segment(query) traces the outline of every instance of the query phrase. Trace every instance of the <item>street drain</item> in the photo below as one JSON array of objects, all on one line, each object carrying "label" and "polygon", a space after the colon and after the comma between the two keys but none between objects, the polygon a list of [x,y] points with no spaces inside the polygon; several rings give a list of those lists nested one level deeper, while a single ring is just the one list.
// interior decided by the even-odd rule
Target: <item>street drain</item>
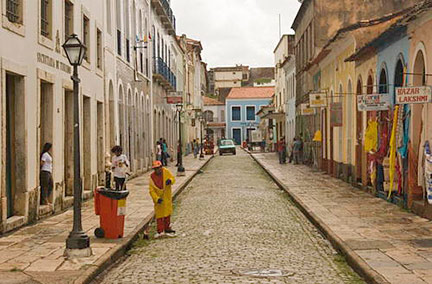
[{"label": "street drain", "polygon": [[251,270],[244,270],[234,271],[234,273],[241,276],[260,277],[264,278],[269,277],[289,277],[294,275],[296,273],[287,271],[275,269],[253,269]]}]

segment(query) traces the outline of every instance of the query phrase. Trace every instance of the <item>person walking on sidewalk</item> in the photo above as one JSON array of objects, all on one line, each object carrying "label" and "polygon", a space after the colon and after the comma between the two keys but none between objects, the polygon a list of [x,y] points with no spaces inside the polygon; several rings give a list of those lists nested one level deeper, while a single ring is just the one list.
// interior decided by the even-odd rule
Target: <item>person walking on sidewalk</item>
[{"label": "person walking on sidewalk", "polygon": [[278,147],[279,161],[280,164],[285,164],[286,162],[286,146],[285,139],[283,136],[278,143]]},{"label": "person walking on sidewalk", "polygon": [[293,152],[294,164],[298,164],[301,163],[301,158],[302,144],[302,140],[301,142],[300,138],[294,138],[293,147]]},{"label": "person walking on sidewalk", "polygon": [[114,155],[112,158],[112,169],[114,178],[115,186],[115,190],[117,191],[126,190],[126,178],[128,174],[129,165],[130,165],[129,161],[126,155],[122,153],[122,147],[118,145],[117,145],[113,147],[111,151]]},{"label": "person walking on sidewalk", "polygon": [[194,139],[193,142],[192,146],[193,150],[194,158],[197,158],[198,154],[200,149],[199,150],[199,145],[196,139]]},{"label": "person walking on sidewalk", "polygon": [[157,238],[161,237],[166,234],[167,236],[174,237],[176,232],[171,228],[170,221],[171,215],[173,211],[172,198],[172,185],[175,184],[175,178],[171,172],[167,169],[163,167],[161,161],[154,161],[152,167],[154,171],[150,176],[149,187],[149,192],[152,199],[154,203],[154,208],[157,225],[157,232],[154,237]]},{"label": "person walking on sidewalk", "polygon": [[43,147],[42,152],[40,156],[40,182],[41,192],[40,201],[41,205],[50,205],[49,198],[53,189],[52,167],[53,161],[50,152],[52,148],[52,143],[45,143]]},{"label": "person walking on sidewalk", "polygon": [[170,156],[169,155],[168,150],[168,146],[166,140],[161,138],[162,140],[162,162],[163,166],[168,166],[168,160]]},{"label": "person walking on sidewalk", "polygon": [[156,145],[156,160],[161,161],[162,161],[162,146],[159,140],[158,142],[157,140]]}]

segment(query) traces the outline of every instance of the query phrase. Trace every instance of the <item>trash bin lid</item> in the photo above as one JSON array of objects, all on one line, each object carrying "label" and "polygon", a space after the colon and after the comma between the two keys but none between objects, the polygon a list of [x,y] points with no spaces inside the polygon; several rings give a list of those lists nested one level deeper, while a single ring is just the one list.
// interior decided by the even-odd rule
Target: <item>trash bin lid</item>
[{"label": "trash bin lid", "polygon": [[97,190],[99,191],[98,192],[104,196],[115,200],[119,200],[124,199],[129,195],[129,190],[117,191],[111,189],[101,188]]}]

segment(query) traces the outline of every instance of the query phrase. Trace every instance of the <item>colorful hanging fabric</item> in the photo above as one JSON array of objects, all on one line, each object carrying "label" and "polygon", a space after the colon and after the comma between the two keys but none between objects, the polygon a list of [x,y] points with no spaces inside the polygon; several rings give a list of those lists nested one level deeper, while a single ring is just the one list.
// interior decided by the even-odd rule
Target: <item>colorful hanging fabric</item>
[{"label": "colorful hanging fabric", "polygon": [[426,190],[427,199],[429,204],[432,204],[432,154],[429,141],[426,141],[424,146],[425,150],[424,149],[425,157],[424,174]]},{"label": "colorful hanging fabric", "polygon": [[404,159],[407,157],[408,151],[409,133],[410,117],[411,113],[410,106],[407,104],[405,104],[403,110],[404,108],[403,117],[403,136],[402,147],[399,148],[398,151],[402,158]]},{"label": "colorful hanging fabric", "polygon": [[396,136],[398,120],[399,108],[400,107],[395,105],[393,122],[391,135],[390,140],[390,165],[389,169],[390,187],[389,191],[388,198],[390,198],[393,190],[395,171],[396,159]]},{"label": "colorful hanging fabric", "polygon": [[376,152],[377,148],[378,138],[378,125],[377,121],[373,120],[368,121],[368,126],[365,133],[365,139],[364,150],[368,153],[372,151],[372,152]]}]

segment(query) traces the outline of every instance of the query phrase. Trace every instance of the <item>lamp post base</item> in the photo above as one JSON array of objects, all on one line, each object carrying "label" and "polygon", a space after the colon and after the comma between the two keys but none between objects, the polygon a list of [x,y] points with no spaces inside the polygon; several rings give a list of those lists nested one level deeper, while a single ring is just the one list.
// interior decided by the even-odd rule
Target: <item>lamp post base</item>
[{"label": "lamp post base", "polygon": [[88,257],[92,255],[92,251],[90,247],[90,238],[83,231],[77,232],[72,231],[69,235],[66,241],[66,248],[64,254],[64,256],[68,258],[81,257]]},{"label": "lamp post base", "polygon": [[83,249],[70,249],[66,248],[64,252],[64,257],[68,258],[66,259],[79,258],[83,258],[92,256],[92,251],[90,247]]},{"label": "lamp post base", "polygon": [[181,165],[180,165],[177,170],[177,176],[184,176],[186,175],[185,170],[185,168]]}]

